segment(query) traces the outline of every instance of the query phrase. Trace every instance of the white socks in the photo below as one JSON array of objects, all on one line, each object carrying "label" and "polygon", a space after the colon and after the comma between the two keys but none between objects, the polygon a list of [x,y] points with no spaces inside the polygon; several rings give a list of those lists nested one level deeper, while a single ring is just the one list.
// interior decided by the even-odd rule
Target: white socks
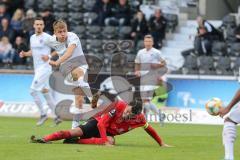
[{"label": "white socks", "polygon": [[74,114],[73,117],[72,125],[72,129],[77,128],[79,126],[80,118],[80,114]]},{"label": "white socks", "polygon": [[[80,118],[80,114],[86,112],[86,110],[84,108],[80,109],[75,107],[71,107],[70,110],[70,112],[74,114],[73,117],[72,125],[72,129],[77,128],[79,126]],[[77,82],[77,84],[80,88],[81,86],[81,89],[85,95],[85,97],[86,95],[91,102],[92,97],[92,93],[89,85],[88,82],[84,81],[84,77],[80,77]],[[84,96],[83,94],[82,96]]]},{"label": "white socks", "polygon": [[83,77],[80,77],[78,80],[78,86],[81,87],[81,88],[84,93],[86,97],[87,96],[90,101],[92,97],[92,93],[89,85],[88,82],[84,81]]},{"label": "white socks", "polygon": [[236,124],[235,124],[231,122],[225,122],[224,124],[222,136],[223,138],[223,143],[225,150],[225,160],[234,160],[234,144],[236,137]]},{"label": "white socks", "polygon": [[30,93],[34,100],[34,101],[38,108],[40,112],[41,117],[42,116],[47,114],[43,107],[43,105],[41,101],[41,98],[39,96],[37,91],[33,90],[32,89]]},{"label": "white socks", "polygon": [[43,93],[43,95],[48,105],[52,111],[52,112],[54,116],[55,119],[57,117],[55,113],[55,105],[54,100],[52,96],[48,91],[47,93]]}]

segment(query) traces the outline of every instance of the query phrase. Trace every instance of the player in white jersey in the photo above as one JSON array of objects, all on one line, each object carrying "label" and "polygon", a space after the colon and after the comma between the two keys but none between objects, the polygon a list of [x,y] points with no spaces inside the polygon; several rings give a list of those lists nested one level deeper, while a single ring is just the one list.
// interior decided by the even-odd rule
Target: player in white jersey
[{"label": "player in white jersey", "polygon": [[230,111],[230,114],[225,118],[223,130],[222,136],[223,140],[223,144],[225,149],[225,159],[223,160],[234,160],[234,143],[236,139],[237,134],[237,130],[236,128],[237,124],[240,124],[240,106],[234,109],[232,109],[240,100],[240,90],[238,90],[233,98],[226,108],[222,108],[220,111],[220,116],[222,117],[229,113]]},{"label": "player in white jersey", "polygon": [[141,82],[140,87],[141,95],[143,102],[143,106],[146,118],[147,120],[147,116],[149,112],[149,110],[151,110],[156,114],[160,114],[155,104],[152,103],[151,100],[153,96],[154,90],[159,82],[160,79],[162,75],[159,73],[159,69],[163,67],[165,67],[166,63],[165,62],[161,57],[161,52],[153,47],[153,37],[150,35],[146,35],[144,38],[144,44],[145,48],[138,51],[138,53],[135,60],[135,75],[142,78],[140,80]]},{"label": "player in white jersey", "polygon": [[41,92],[43,95],[48,105],[52,111],[55,117],[54,116],[54,121],[56,125],[60,123],[61,121],[55,114],[55,104],[48,85],[50,75],[52,71],[52,67],[48,64],[48,57],[51,53],[51,48],[46,45],[46,41],[49,39],[50,35],[46,34],[48,33],[43,32],[44,26],[44,22],[41,18],[37,18],[34,20],[34,24],[33,26],[35,30],[35,34],[30,37],[30,50],[27,52],[21,51],[20,53],[20,57],[32,56],[33,57],[34,69],[34,78],[31,85],[30,89],[31,89],[30,93],[39,109],[41,117],[37,123],[38,126],[42,125],[47,119],[47,110],[44,109],[43,104],[40,97],[38,93]]},{"label": "player in white jersey", "polygon": [[[67,25],[63,20],[59,20],[54,22],[53,26],[54,32],[54,36],[50,39],[49,40],[48,45],[53,48],[54,48],[56,52],[59,56],[59,59],[56,61],[50,61],[49,64],[53,66],[60,66],[60,71],[62,66],[64,69],[63,65],[68,66],[71,68],[72,63],[76,61],[79,62],[79,66],[75,68],[74,65],[72,68],[68,74],[67,74],[65,79],[67,82],[72,84],[76,86],[75,95],[75,106],[70,108],[70,112],[74,114],[74,116],[72,124],[72,128],[75,128],[79,126],[79,122],[80,114],[85,112],[86,111],[83,107],[84,97],[85,94],[89,99],[92,95],[87,79],[86,81],[88,65],[84,56],[84,55],[79,37],[74,33],[70,32],[69,33],[67,29]],[[79,87],[82,89],[80,89],[84,94],[84,95],[79,94]]]}]

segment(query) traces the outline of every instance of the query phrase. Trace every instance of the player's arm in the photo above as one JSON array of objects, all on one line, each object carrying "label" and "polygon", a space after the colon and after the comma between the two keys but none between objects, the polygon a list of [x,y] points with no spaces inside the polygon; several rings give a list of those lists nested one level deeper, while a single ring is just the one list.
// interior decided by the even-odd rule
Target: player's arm
[{"label": "player's arm", "polygon": [[106,114],[104,114],[98,122],[97,126],[101,137],[101,141],[104,143],[107,142],[107,136],[106,129],[109,124],[110,119],[113,117],[116,111],[114,108],[113,110]]},{"label": "player's arm", "polygon": [[30,50],[26,52],[25,51],[21,51],[19,54],[19,55],[22,59],[24,57],[28,57],[32,56],[32,50]]},{"label": "player's arm", "polygon": [[49,64],[55,66],[59,66],[60,64],[64,62],[72,56],[73,52],[76,47],[76,44],[72,44],[70,45],[69,45],[66,51],[63,55],[64,56],[62,56],[56,61],[52,61],[48,62],[51,63]]},{"label": "player's arm", "polygon": [[240,88],[235,94],[235,95],[231,101],[226,108],[224,108],[220,109],[219,115],[222,117],[228,113],[234,106],[235,105],[240,101]]},{"label": "player's arm", "polygon": [[140,63],[135,63],[135,75],[139,77],[140,75],[140,65],[141,67]]},{"label": "player's arm", "polygon": [[161,146],[165,145],[164,144],[161,138],[157,133],[152,126],[147,123],[143,126],[143,127],[146,132]]},{"label": "player's arm", "polygon": [[42,60],[46,62],[51,59],[51,57],[57,56],[59,54],[55,51],[53,51],[53,53],[52,51],[50,55],[44,55],[42,56]]}]

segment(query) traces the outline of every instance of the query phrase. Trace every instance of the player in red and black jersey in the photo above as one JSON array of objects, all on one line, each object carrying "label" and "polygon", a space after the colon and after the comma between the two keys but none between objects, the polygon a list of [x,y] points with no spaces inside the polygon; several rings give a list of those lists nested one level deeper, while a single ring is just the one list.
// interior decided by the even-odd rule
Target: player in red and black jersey
[{"label": "player in red and black jersey", "polygon": [[45,143],[58,140],[65,139],[64,143],[92,144],[107,145],[115,145],[114,136],[123,134],[131,130],[139,127],[143,127],[146,132],[161,146],[168,147],[162,140],[155,130],[147,123],[145,117],[141,112],[142,108],[142,104],[137,101],[128,105],[128,104],[123,101],[117,101],[113,103],[115,107],[111,111],[100,116],[90,118],[84,125],[81,125],[77,128],[69,130],[64,131],[60,131],[47,135],[40,139],[35,138],[35,136],[30,137],[33,143]]}]

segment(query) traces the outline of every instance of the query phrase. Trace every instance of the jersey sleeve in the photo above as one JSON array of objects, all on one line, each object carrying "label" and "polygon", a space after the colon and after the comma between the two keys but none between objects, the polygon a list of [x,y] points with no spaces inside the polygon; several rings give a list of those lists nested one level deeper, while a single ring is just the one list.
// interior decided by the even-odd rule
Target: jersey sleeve
[{"label": "jersey sleeve", "polygon": [[120,112],[124,110],[127,104],[126,102],[120,100],[116,102],[116,107],[115,108],[117,112]]},{"label": "jersey sleeve", "polygon": [[158,59],[161,63],[161,61],[165,61],[165,60],[162,55],[162,52],[158,50],[157,53]]},{"label": "jersey sleeve", "polygon": [[77,46],[81,45],[79,37],[74,33],[73,33],[69,36],[69,40],[68,47],[74,44]]},{"label": "jersey sleeve", "polygon": [[56,42],[54,41],[56,41],[53,36],[46,34],[46,37],[44,43],[45,45],[53,49],[57,49],[54,47],[54,45]]},{"label": "jersey sleeve", "polygon": [[113,109],[107,113],[103,114],[99,120],[98,118],[98,122],[97,126],[100,134],[100,136],[103,142],[107,141],[107,137],[106,130],[109,125],[109,123],[114,116],[115,116],[117,111],[116,110],[115,108]]},{"label": "jersey sleeve", "polygon": [[103,114],[99,120],[98,119],[98,123],[97,125],[100,135],[100,136],[104,142],[105,141],[107,140],[106,128],[109,126],[109,121],[111,120],[113,116],[112,117],[113,112],[116,112],[113,110],[108,113],[104,114]]}]

